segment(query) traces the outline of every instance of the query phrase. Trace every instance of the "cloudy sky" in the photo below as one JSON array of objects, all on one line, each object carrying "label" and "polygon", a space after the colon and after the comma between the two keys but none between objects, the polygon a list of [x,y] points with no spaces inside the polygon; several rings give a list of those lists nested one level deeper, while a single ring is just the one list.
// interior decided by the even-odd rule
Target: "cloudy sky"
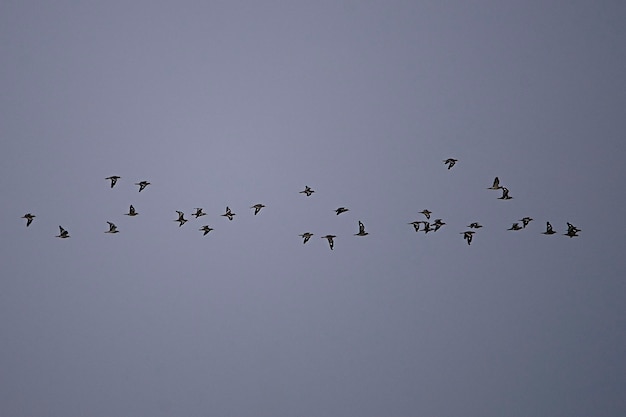
[{"label": "cloudy sky", "polygon": [[[606,417],[626,414],[626,246],[623,241],[626,109],[626,5],[620,1],[300,1],[60,2],[4,1],[0,6],[0,222],[0,415],[13,417],[206,416],[360,416]],[[408,222],[424,219],[423,208],[448,223],[436,233],[416,233]],[[510,191],[511,201],[499,200],[500,191],[487,190],[496,175]],[[468,247],[461,234],[474,220],[483,224]],[[535,219],[522,231],[506,230],[525,215]],[[583,230],[574,238],[563,237],[569,221]],[[178,228],[176,210],[185,212],[189,222]],[[29,211],[37,216],[27,229],[21,216]],[[333,252],[320,236],[337,235]],[[236,215],[232,222],[221,216],[228,204]],[[258,202],[267,205],[256,217],[249,207]],[[307,184],[316,191],[310,198],[298,193]],[[449,171],[442,161],[450,156],[459,160]],[[140,194],[135,184],[143,179],[152,183]],[[190,214],[199,206],[208,214],[196,220]],[[548,220],[559,234],[542,235]],[[370,235],[356,237],[359,219]],[[60,224],[72,238],[57,239]],[[204,224],[215,229],[205,237],[198,229]],[[121,175],[114,189],[104,178]],[[121,233],[104,234],[113,221]],[[315,234],[305,246],[298,234]],[[140,215],[125,216],[131,203]],[[338,206],[350,208],[346,214],[334,215]]]}]

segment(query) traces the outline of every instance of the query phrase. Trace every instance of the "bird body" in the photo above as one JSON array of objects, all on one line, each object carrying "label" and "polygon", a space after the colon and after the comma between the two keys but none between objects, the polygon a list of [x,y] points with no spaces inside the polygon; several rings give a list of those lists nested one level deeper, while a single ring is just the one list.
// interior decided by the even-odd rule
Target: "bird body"
[{"label": "bird body", "polygon": [[253,208],[255,209],[254,214],[255,215],[257,215],[260,211],[261,209],[265,207],[265,205],[258,203],[260,204],[255,204],[254,206],[250,207],[251,209]]},{"label": "bird body", "polygon": [[466,227],[473,228],[482,228],[483,226],[477,222],[473,222],[468,226]]},{"label": "bird body", "polygon": [[234,212],[233,214],[231,210],[227,205],[225,214],[220,215],[226,217],[231,221],[233,220],[233,216],[237,215]]},{"label": "bird body", "polygon": [[139,192],[140,192],[146,188],[147,186],[151,184],[147,181],[142,181],[138,183],[136,183],[134,184],[139,186]]},{"label": "bird body", "polygon": [[133,206],[134,205],[130,205],[128,214],[127,212],[124,214],[132,217],[133,216],[139,215],[138,214]]},{"label": "bird body", "polygon": [[501,187],[502,191],[502,196],[497,198],[499,199],[508,200],[513,198],[514,197],[509,196],[509,192],[508,188],[505,187]]},{"label": "bird body", "polygon": [[305,196],[311,196],[311,194],[315,192],[315,191],[308,186],[307,187],[306,185],[304,190],[299,192],[299,193],[303,193],[307,195]]},{"label": "bird body", "polygon": [[340,207],[335,210],[336,214],[337,215],[338,215],[345,212],[349,211],[350,210],[344,207]]},{"label": "bird body", "polygon": [[364,224],[360,221],[358,222],[359,226],[359,232],[354,236],[364,236],[369,234],[369,233],[365,231],[365,229]]},{"label": "bird body", "polygon": [[110,233],[114,234],[115,233],[119,233],[115,224],[111,222],[107,221],[107,222],[109,226],[109,230],[107,231],[104,232],[106,233]]},{"label": "bird body", "polygon": [[553,229],[553,228],[549,221],[547,222],[546,223],[546,231],[541,233],[548,235],[551,235],[556,233]]},{"label": "bird body", "polygon": [[121,178],[120,176],[111,176],[104,179],[109,180],[111,181],[110,188],[113,188],[116,184],[117,180]]},{"label": "bird body", "polygon": [[200,218],[198,217],[202,216],[206,215],[202,208],[195,208],[196,212],[191,214],[197,218]]},{"label": "bird body", "polygon": [[521,228],[517,222],[512,224],[511,228],[510,228],[506,230],[511,230],[515,231],[523,229],[522,228],[522,226]]},{"label": "bird body", "polygon": [[330,249],[333,250],[334,246],[334,238],[337,236],[328,234],[328,235],[321,237],[327,239],[329,243]]},{"label": "bird body", "polygon": [[26,213],[25,215],[20,218],[28,219],[27,220],[26,227],[27,227],[31,224],[33,220],[36,216],[31,214],[32,213]]},{"label": "bird body", "polygon": [[173,221],[179,222],[179,227],[180,227],[188,221],[188,220],[184,218],[184,213],[181,211],[176,211],[176,212],[178,215],[178,219],[176,219]]},{"label": "bird body", "polygon": [[303,237],[303,244],[306,244],[313,235],[312,233],[306,232],[298,236]]},{"label": "bird body", "polygon": [[424,214],[423,215],[428,219],[430,219],[430,216],[432,212],[426,209],[425,209],[418,213]]},{"label": "bird body", "polygon": [[209,225],[204,225],[199,230],[204,232],[203,235],[204,236],[214,229],[208,226]]},{"label": "bird body", "polygon": [[452,168],[455,165],[458,160],[457,159],[449,158],[445,160],[444,159],[444,164],[448,165],[448,170]]},{"label": "bird body", "polygon": [[461,232],[459,233],[463,234],[463,238],[466,240],[468,245],[470,245],[472,241],[473,235],[476,232],[472,231],[464,231],[466,232]]},{"label": "bird body", "polygon": [[68,232],[61,226],[59,226],[60,231],[59,235],[58,235],[54,237],[63,238],[69,238],[70,236]]}]

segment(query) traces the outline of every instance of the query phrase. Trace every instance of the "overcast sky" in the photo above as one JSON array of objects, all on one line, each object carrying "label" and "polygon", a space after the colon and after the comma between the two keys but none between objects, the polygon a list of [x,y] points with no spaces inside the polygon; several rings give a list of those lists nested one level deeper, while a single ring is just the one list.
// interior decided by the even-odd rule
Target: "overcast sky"
[{"label": "overcast sky", "polygon": [[[626,246],[623,241],[626,109],[626,4],[621,1],[295,1],[79,2],[3,1],[0,5],[0,224],[0,415],[13,417],[208,416],[293,417],[356,416],[607,417],[626,415]],[[408,222],[424,219],[423,208],[448,224],[435,233],[416,233]],[[487,190],[496,175],[509,190],[512,200],[499,200],[501,191]],[[468,247],[461,233],[474,220],[483,224]],[[534,219],[524,230],[506,230],[526,215]],[[574,238],[565,237],[568,221],[583,230]],[[21,216],[29,212],[37,216],[27,229]],[[57,239],[59,224],[69,231],[70,239]],[[221,216],[228,205],[236,215],[232,222]],[[134,183],[144,180],[152,184],[139,194]],[[450,156],[459,160],[449,171],[442,161]],[[199,206],[208,214],[196,220],[190,214]],[[336,234],[334,251],[321,236]],[[258,202],[267,205],[257,216],[250,207]],[[549,220],[558,234],[542,235]],[[190,221],[178,228],[176,210]],[[370,235],[356,237],[360,220]],[[298,193],[307,185],[316,191],[311,197]],[[113,189],[104,178],[122,176]],[[121,233],[104,234],[113,221]],[[198,229],[205,224],[215,229],[205,236]],[[131,203],[140,215],[125,216]],[[298,234],[315,234],[306,245]],[[338,216],[333,211],[342,205],[350,210]]]}]

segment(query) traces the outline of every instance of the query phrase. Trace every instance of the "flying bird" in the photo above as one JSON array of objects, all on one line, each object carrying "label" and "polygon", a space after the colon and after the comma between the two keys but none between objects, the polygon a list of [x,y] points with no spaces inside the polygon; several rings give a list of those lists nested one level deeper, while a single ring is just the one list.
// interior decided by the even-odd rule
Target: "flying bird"
[{"label": "flying bird", "polygon": [[534,219],[529,217],[523,217],[523,218],[519,220],[522,222],[524,228]]},{"label": "flying bird", "polygon": [[104,179],[109,180],[111,181],[110,188],[113,188],[116,184],[117,180],[121,178],[120,176],[111,176]]},{"label": "flying bird", "polygon": [[54,237],[63,238],[69,238],[70,236],[68,232],[61,226],[59,226],[60,231],[59,235],[58,235]]},{"label": "flying bird", "polygon": [[125,213],[125,215],[131,216],[135,216],[139,214],[139,212],[138,214],[133,206],[134,205],[130,205],[128,213]]},{"label": "flying bird", "polygon": [[227,205],[225,214],[220,215],[226,217],[230,220],[232,221],[233,217],[233,216],[237,215],[234,213],[233,214],[231,210]]},{"label": "flying bird", "polygon": [[513,231],[521,230],[522,228],[522,226],[521,228],[517,222],[512,224],[511,228],[510,228],[506,230],[515,230]]},{"label": "flying bird", "polygon": [[415,230],[415,232],[418,232],[419,230],[420,225],[419,227],[419,225],[423,222],[419,221],[415,221],[407,224],[413,225],[413,226]]},{"label": "flying bird", "polygon": [[199,230],[204,232],[203,235],[204,236],[214,229],[208,226],[209,225],[204,225]]},{"label": "flying bird", "polygon": [[313,235],[312,233],[306,232],[300,235],[299,236],[304,238],[303,243],[304,244],[306,244],[308,241]]},{"label": "flying bird", "polygon": [[255,204],[254,206],[250,207],[251,209],[253,208],[255,209],[254,214],[255,215],[257,215],[260,211],[261,209],[265,207],[265,205],[258,203],[260,204]]},{"label": "flying bird", "polygon": [[459,233],[463,234],[463,238],[466,240],[468,245],[470,245],[472,241],[473,235],[476,232],[472,231],[464,231],[466,232],[461,232]]},{"label": "flying bird", "polygon": [[180,227],[189,220],[185,219],[184,218],[184,213],[181,211],[176,211],[176,212],[178,215],[178,219],[174,220],[175,221],[179,222],[179,227]]},{"label": "flying bird", "polygon": [[147,186],[151,184],[147,181],[142,181],[138,183],[136,183],[134,184],[139,186],[139,192],[140,192],[146,188]]},{"label": "flying bird", "polygon": [[443,219],[435,219],[433,224],[435,228],[434,229],[435,232],[439,230],[442,226],[446,224],[446,223],[441,220]]},{"label": "flying bird", "polygon": [[333,250],[334,246],[334,241],[333,239],[337,236],[333,235],[330,235],[331,234],[321,237],[327,239],[329,243],[330,249]]},{"label": "flying bird", "polygon": [[107,222],[109,225],[109,230],[104,232],[106,233],[110,233],[114,234],[115,233],[119,233],[118,229],[117,231],[117,227],[114,223],[107,221]]},{"label": "flying bird", "polygon": [[508,200],[513,198],[514,197],[509,196],[509,192],[508,188],[505,187],[501,187],[502,191],[502,196],[497,198],[499,199]]},{"label": "flying bird", "polygon": [[32,213],[26,213],[25,215],[20,218],[28,219],[27,220],[26,227],[27,227],[31,224],[33,220],[36,216],[31,214]]},{"label": "flying bird", "polygon": [[499,185],[499,181],[500,182],[498,177],[495,177],[494,181],[492,186],[487,188],[488,189],[497,190],[503,188]]},{"label": "flying bird", "polygon": [[304,190],[299,192],[299,193],[303,193],[307,195],[305,196],[311,196],[311,194],[315,192],[315,191],[308,186],[307,187],[306,185]]},{"label": "flying bird", "polygon": [[423,231],[424,231],[426,235],[429,232],[435,230],[433,229],[432,229],[429,221],[423,221],[422,223],[424,226],[422,230]]},{"label": "flying bird", "polygon": [[449,158],[445,160],[444,159],[444,164],[448,165],[448,170],[452,168],[458,160],[457,159]]},{"label": "flying bird", "polygon": [[551,235],[556,233],[557,232],[553,231],[553,228],[549,221],[547,222],[546,223],[546,231],[544,232],[542,232],[542,234]]},{"label": "flying bird", "polygon": [[354,236],[363,236],[368,235],[368,232],[365,232],[365,228],[363,223],[360,221],[358,222],[359,226],[359,232]]},{"label": "flying bird", "polygon": [[473,222],[468,226],[466,227],[473,228],[482,228],[483,226],[477,222]]},{"label": "flying bird", "polygon": [[349,211],[350,210],[344,207],[340,207],[335,210],[336,214],[337,215],[338,215],[345,212]]},{"label": "flying bird", "polygon": [[430,219],[430,216],[432,212],[426,209],[425,209],[420,212],[418,212],[426,216],[427,219]]},{"label": "flying bird", "polygon": [[202,208],[195,208],[196,212],[191,214],[196,217],[196,219],[202,216],[206,215]]}]

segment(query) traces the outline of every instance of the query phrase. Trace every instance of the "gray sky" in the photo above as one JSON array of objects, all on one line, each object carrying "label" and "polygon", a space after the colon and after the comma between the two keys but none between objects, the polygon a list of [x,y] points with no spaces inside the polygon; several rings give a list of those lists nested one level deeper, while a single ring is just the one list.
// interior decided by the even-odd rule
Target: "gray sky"
[{"label": "gray sky", "polygon": [[[3,234],[0,253],[0,414],[13,417],[206,416],[484,416],[617,416],[626,414],[626,260],[622,235],[626,112],[626,7],[622,1],[432,2],[404,1],[4,2],[0,6],[0,185]],[[436,233],[415,233],[409,224],[426,207],[448,224]],[[469,247],[460,234],[472,220],[483,224]],[[501,192],[486,190],[497,175],[513,199],[498,201]],[[524,215],[535,218],[524,231],[505,230]],[[566,221],[583,229],[578,238],[565,238]],[[174,210],[183,210],[190,221],[179,229]],[[319,236],[337,234],[334,252]],[[236,214],[232,223],[220,216],[228,204]],[[545,221],[550,221],[559,234],[544,237]],[[55,239],[60,224],[70,232],[71,239]],[[28,211],[37,216],[29,228],[20,217]],[[117,224],[120,234],[105,234],[108,220]],[[449,171],[441,161],[450,156],[460,161]],[[255,217],[249,207],[259,201],[267,206]],[[191,215],[194,206],[209,213],[197,221]],[[310,198],[298,193],[307,184],[317,191]],[[307,230],[315,234],[305,246],[298,235]],[[370,235],[355,238],[361,219]],[[134,183],[143,180],[153,183],[139,194]],[[197,230],[206,223],[216,229],[206,236]],[[113,190],[104,177],[122,176]],[[338,217],[332,211],[341,205],[351,209]],[[124,216],[132,203],[140,216]]]}]

